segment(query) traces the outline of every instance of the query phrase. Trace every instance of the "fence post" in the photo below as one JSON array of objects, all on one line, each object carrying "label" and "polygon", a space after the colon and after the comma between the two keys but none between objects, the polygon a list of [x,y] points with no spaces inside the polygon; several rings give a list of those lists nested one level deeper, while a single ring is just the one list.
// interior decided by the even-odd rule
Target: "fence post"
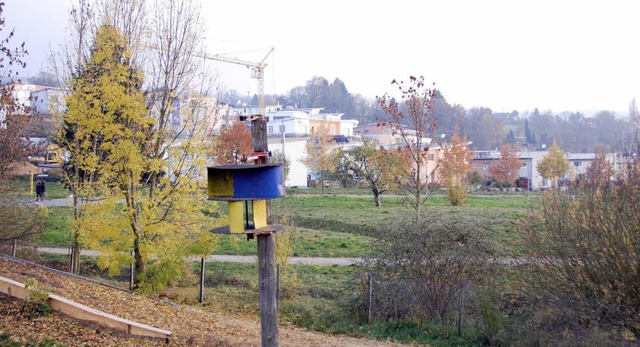
[{"label": "fence post", "polygon": [[14,239],[13,242],[12,253],[12,257],[16,257],[17,243],[17,239]]},{"label": "fence post", "polygon": [[463,318],[464,310],[464,295],[465,287],[464,283],[460,283],[460,302],[459,307],[458,328],[458,335],[461,336],[461,331]]},{"label": "fence post", "polygon": [[281,266],[279,263],[276,268],[276,305],[279,309],[280,298],[281,288]]},{"label": "fence post", "polygon": [[371,272],[369,272],[368,275],[368,320],[367,318],[368,324],[371,324],[372,318],[372,304],[373,284],[373,280]]},{"label": "fence post", "polygon": [[204,291],[205,271],[205,257],[202,257],[201,260],[201,265],[200,284],[199,303],[202,304],[204,299]]}]

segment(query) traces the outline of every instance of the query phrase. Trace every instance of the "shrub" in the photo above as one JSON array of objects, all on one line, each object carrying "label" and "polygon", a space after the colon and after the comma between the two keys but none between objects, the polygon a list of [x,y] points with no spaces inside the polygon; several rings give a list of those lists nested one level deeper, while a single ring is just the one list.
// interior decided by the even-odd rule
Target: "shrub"
[{"label": "shrub", "polygon": [[573,312],[579,311],[579,324],[583,326],[600,326],[630,331],[636,338],[640,340],[640,241],[640,167],[637,162],[631,162],[625,174],[612,181],[608,175],[601,175],[602,170],[591,172],[581,187],[567,192],[549,191],[543,197],[540,209],[532,212],[530,216],[520,227],[527,237],[531,262],[536,265],[532,275],[531,284],[540,284],[538,291],[553,298],[570,299]]},{"label": "shrub", "polygon": [[[459,285],[465,283],[482,283],[485,278],[493,277],[489,261],[494,253],[494,245],[489,235],[488,221],[480,219],[473,220],[456,218],[455,214],[448,212],[435,216],[436,211],[430,211],[430,214],[417,220],[413,217],[405,218],[387,226],[373,235],[370,256],[366,259],[362,270],[372,272],[380,277],[376,285],[384,291],[384,298],[390,302],[376,302],[377,307],[388,311],[375,313],[376,317],[403,318],[430,318],[425,316],[416,316],[417,312],[413,306],[420,304],[432,311],[431,318],[441,319],[450,314],[451,309],[456,308],[459,295]],[[416,296],[425,297],[424,301]],[[435,303],[437,307],[430,307]]]},{"label": "shrub", "polygon": [[48,304],[49,290],[41,286],[37,280],[32,278],[30,278],[25,281],[24,285],[27,290],[27,295],[25,298],[21,311],[27,317],[31,319],[37,317],[46,315],[51,312],[51,308]]}]

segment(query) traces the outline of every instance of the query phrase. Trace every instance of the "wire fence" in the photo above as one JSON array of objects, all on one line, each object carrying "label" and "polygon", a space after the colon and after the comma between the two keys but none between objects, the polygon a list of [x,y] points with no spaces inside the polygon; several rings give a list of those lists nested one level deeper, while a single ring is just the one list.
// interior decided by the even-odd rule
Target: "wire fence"
[{"label": "wire fence", "polygon": [[465,283],[455,284],[425,281],[421,279],[391,278],[382,277],[368,272],[365,287],[366,318],[369,324],[376,322],[412,319],[452,327],[460,336],[463,329],[481,330],[490,340],[505,330],[511,331],[515,335],[514,339],[531,337],[528,335],[559,336],[573,335],[575,339],[586,339],[595,332],[606,331],[627,330],[632,335],[640,336],[640,309],[636,306],[621,305],[595,300],[568,296],[534,295],[530,293],[506,294],[500,286],[488,291]]},{"label": "wire fence", "polygon": [[367,302],[367,319],[369,323],[377,321],[410,318],[432,321],[445,324],[455,325],[460,335],[464,319],[465,297],[465,285],[424,281],[419,279],[389,278],[380,277],[372,273],[368,273],[367,280],[367,291],[368,295]]}]

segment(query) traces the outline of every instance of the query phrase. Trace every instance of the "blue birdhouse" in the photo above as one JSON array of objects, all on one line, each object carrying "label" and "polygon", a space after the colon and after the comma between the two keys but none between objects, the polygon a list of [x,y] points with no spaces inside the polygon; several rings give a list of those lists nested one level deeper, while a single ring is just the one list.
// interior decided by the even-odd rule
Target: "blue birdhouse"
[{"label": "blue birdhouse", "polygon": [[214,232],[245,233],[252,233],[256,230],[263,230],[268,227],[267,222],[267,200],[284,197],[283,168],[281,164],[261,164],[257,165],[232,165],[208,167],[208,200],[229,201],[229,226],[215,229]]}]

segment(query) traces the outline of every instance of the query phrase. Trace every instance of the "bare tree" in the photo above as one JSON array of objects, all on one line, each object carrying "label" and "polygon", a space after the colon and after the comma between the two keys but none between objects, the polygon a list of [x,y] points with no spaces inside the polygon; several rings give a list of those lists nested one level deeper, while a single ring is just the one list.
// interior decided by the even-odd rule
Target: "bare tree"
[{"label": "bare tree", "polygon": [[11,179],[19,168],[26,160],[27,156],[35,152],[36,147],[31,144],[26,136],[27,131],[33,120],[29,113],[30,109],[16,99],[14,91],[15,87],[14,81],[20,70],[26,66],[22,59],[27,53],[24,42],[16,48],[9,47],[14,36],[13,30],[6,34],[5,20],[2,14],[4,3],[0,3],[0,71],[0,103],[0,241],[24,240],[40,231],[47,213],[46,209],[28,205],[24,199],[16,198],[16,181]]},{"label": "bare tree", "polygon": [[[427,153],[431,145],[436,144],[437,138],[438,120],[432,111],[434,99],[439,92],[434,88],[430,88],[425,85],[424,77],[418,77],[411,76],[407,84],[393,80],[392,84],[399,88],[402,104],[393,97],[387,93],[376,99],[386,116],[378,118],[378,125],[392,129],[402,140],[403,144],[409,151],[416,172],[406,190],[412,195],[410,203],[416,212],[416,216],[420,217],[421,207],[428,196],[425,177]],[[404,127],[403,122],[408,124],[411,128]]]}]

